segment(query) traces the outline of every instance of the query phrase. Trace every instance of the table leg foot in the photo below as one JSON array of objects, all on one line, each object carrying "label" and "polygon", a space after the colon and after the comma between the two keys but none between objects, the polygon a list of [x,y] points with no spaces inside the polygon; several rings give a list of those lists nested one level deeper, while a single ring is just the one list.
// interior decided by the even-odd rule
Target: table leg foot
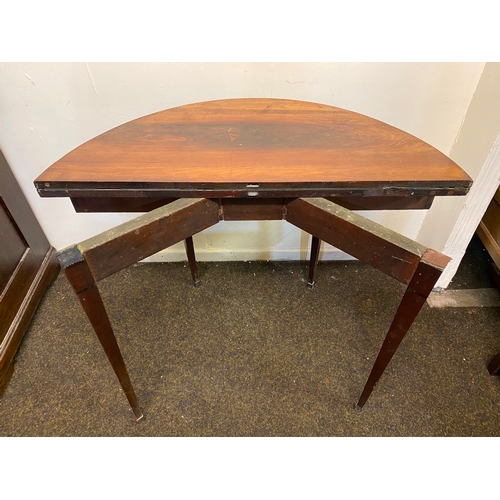
[{"label": "table leg foot", "polygon": [[145,418],[141,408],[139,407],[138,407],[131,408],[131,409],[137,422],[139,422]]},{"label": "table leg foot", "polygon": [[315,274],[317,266],[320,248],[321,244],[321,240],[314,236],[312,236],[311,245],[310,259],[309,268],[309,273],[307,285],[309,289],[313,289],[315,281]]}]

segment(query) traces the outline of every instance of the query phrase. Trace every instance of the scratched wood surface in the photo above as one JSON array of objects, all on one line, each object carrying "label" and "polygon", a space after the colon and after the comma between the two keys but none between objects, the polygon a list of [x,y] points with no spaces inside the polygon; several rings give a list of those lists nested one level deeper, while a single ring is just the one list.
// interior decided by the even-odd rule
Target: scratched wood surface
[{"label": "scratched wood surface", "polygon": [[[471,182],[467,174],[449,158],[428,144],[409,134],[372,118],[336,107],[300,101],[254,98],[213,101],[187,105],[155,113],[126,123],[100,135],[73,150],[52,165],[36,179],[35,184],[41,196],[85,196],[106,189],[106,196],[113,194],[111,190],[131,192],[142,190],[141,197],[147,191],[163,192],[181,196],[218,195],[224,197],[249,196],[283,196],[283,191],[304,188],[317,189],[306,194],[321,196],[343,194],[383,196],[389,187],[401,195],[401,190],[410,195],[422,187],[427,195],[465,194]],[[248,194],[253,188],[257,194]]]}]

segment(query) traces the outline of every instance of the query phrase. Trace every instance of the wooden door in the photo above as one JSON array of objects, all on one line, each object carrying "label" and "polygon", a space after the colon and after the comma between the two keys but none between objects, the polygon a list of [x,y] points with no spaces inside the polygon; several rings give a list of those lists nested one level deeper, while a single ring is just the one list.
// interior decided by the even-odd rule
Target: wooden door
[{"label": "wooden door", "polygon": [[48,242],[3,155],[0,150],[0,397],[9,380],[14,366],[14,357],[31,319],[47,286],[57,277],[59,267],[54,250]]}]

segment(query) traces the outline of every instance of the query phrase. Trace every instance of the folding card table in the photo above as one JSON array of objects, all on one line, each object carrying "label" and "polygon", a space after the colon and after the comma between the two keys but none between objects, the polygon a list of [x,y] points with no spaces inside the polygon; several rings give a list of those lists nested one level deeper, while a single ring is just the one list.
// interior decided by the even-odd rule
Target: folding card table
[{"label": "folding card table", "polygon": [[51,166],[34,181],[42,197],[70,197],[76,212],[146,212],[131,221],[60,251],[59,259],[113,367],[137,420],[143,416],[96,283],[104,278],[184,239],[194,282],[198,284],[192,236],[222,220],[285,220],[312,235],[309,286],[313,287],[320,242],[324,241],[371,265],[408,286],[356,406],[362,408],[448,262],[448,257],[365,218],[352,210],[396,210],[429,208],[435,196],[466,195],[472,180],[458,165],[433,147],[409,134],[377,120],[347,110],[320,104],[290,100],[249,98],[196,103],[162,111],[131,121],[102,134],[71,151]]}]

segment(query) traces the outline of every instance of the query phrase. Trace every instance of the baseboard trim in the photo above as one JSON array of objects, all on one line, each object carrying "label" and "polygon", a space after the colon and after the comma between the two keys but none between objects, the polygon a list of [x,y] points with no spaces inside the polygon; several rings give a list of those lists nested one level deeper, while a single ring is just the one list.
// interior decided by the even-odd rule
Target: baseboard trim
[{"label": "baseboard trim", "polygon": [[[215,248],[209,249],[197,248],[195,247],[195,251],[197,262],[214,262],[219,261],[223,262],[234,261],[303,261],[309,259],[309,251],[304,251],[301,249],[240,249],[230,250],[226,248]],[[154,262],[181,262],[187,260],[185,250],[182,248],[170,248],[162,251],[144,260],[145,263]],[[332,248],[325,248],[320,253],[320,260],[326,261],[337,260],[355,260],[353,257],[339,250]]]},{"label": "baseboard trim", "polygon": [[14,357],[27,330],[30,322],[48,286],[56,279],[59,272],[60,266],[55,255],[55,250],[51,247],[47,253],[11,325],[0,346],[0,398],[12,374]]}]

